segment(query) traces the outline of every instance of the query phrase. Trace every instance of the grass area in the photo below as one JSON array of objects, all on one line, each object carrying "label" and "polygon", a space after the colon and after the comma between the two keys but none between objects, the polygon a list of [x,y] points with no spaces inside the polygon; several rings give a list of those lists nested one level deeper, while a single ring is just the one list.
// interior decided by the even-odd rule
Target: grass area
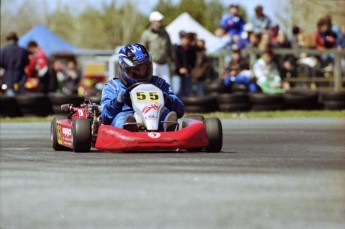
[{"label": "grass area", "polygon": [[[244,112],[230,113],[218,112],[205,114],[201,114],[207,117],[215,117],[224,119],[247,118],[286,118],[291,117],[295,118],[302,117],[341,117],[345,118],[345,110],[339,111],[298,111],[290,110],[288,111],[277,111],[255,112]],[[52,115],[47,117],[28,117],[6,118],[0,118],[0,123],[9,123],[32,122],[50,122],[52,119]]]},{"label": "grass area", "polygon": [[313,117],[344,117],[345,119],[345,110],[339,111],[325,111],[327,110],[319,111],[320,110],[314,111],[306,111],[291,110],[287,111],[273,111],[251,112],[245,112],[229,113],[219,112],[206,114],[202,114],[206,117],[214,117],[226,119],[243,118],[284,118]]}]

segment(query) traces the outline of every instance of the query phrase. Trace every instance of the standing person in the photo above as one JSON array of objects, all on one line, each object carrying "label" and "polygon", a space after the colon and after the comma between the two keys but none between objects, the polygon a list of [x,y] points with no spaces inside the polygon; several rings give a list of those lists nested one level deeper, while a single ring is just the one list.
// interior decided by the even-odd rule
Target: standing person
[{"label": "standing person", "polygon": [[41,49],[35,41],[30,41],[28,44],[27,49],[31,55],[30,57],[30,61],[27,67],[26,66],[26,71],[28,75],[28,79],[35,78],[33,79],[38,78],[39,81],[38,88],[37,92],[46,93],[48,93],[49,87],[49,70],[48,66],[49,62],[47,57],[43,50]]},{"label": "standing person", "polygon": [[210,59],[207,57],[206,52],[206,48],[205,41],[201,39],[197,41],[196,54],[196,60],[194,69],[192,70],[193,90],[196,94],[198,96],[203,96],[204,94],[204,86],[205,80],[212,77],[213,76],[210,75],[214,73]]},{"label": "standing person", "polygon": [[75,61],[72,60],[67,62],[67,68],[65,74],[66,77],[65,78],[63,81],[63,86],[62,90],[64,94],[69,95],[76,95],[78,94],[78,90],[79,84],[81,80],[81,72],[77,65]]},{"label": "standing person", "polygon": [[150,14],[149,18],[150,22],[150,26],[143,32],[140,43],[144,45],[150,52],[152,56],[153,66],[153,74],[161,77],[170,84],[170,69],[169,64],[173,63],[174,61],[173,51],[173,47],[171,43],[169,35],[163,27],[162,24],[164,17],[159,11],[155,11]]},{"label": "standing person", "polygon": [[271,20],[265,13],[264,15],[263,6],[259,5],[255,7],[255,15],[252,19],[251,23],[253,24],[254,29],[254,33],[261,33],[269,30],[271,26]]},{"label": "standing person", "polygon": [[244,24],[245,24],[244,20],[239,14],[239,6],[234,4],[231,4],[229,7],[229,11],[224,15],[223,16],[220,23],[220,27],[226,30],[230,36],[231,37],[235,35],[236,35],[240,36],[244,29]]},{"label": "standing person", "polygon": [[19,38],[15,32],[12,32],[7,35],[6,40],[12,43],[0,50],[0,67],[5,70],[3,77],[3,84],[7,85],[7,90],[6,95],[10,96],[14,96],[16,94],[21,94],[25,93],[24,87],[24,83],[26,78],[24,71],[25,67],[29,62],[28,57],[28,52],[24,49],[19,47],[17,43]]},{"label": "standing person", "polygon": [[180,35],[181,44],[177,46],[176,47],[176,63],[175,61],[176,67],[176,74],[181,77],[181,85],[179,93],[179,96],[183,97],[192,95],[192,70],[195,66],[196,58],[196,49],[191,44],[192,38],[191,34],[182,31],[178,34]]}]

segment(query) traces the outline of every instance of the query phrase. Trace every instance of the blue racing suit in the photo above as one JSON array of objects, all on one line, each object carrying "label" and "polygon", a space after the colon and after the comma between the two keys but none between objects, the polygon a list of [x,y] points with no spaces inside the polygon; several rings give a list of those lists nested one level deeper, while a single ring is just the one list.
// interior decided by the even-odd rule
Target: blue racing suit
[{"label": "blue racing suit", "polygon": [[[134,114],[134,110],[129,106],[125,103],[118,102],[117,98],[119,93],[126,90],[126,88],[119,78],[112,78],[105,86],[102,92],[101,107],[101,116],[103,124],[111,125],[119,128],[123,128],[124,121],[127,115]],[[162,115],[162,121],[170,111],[175,111],[179,119],[184,115],[185,109],[184,105],[180,99],[174,94],[169,84],[163,79],[157,76],[153,76],[149,82],[161,89],[164,94],[165,92],[168,96],[167,102],[165,105],[165,109]]]}]

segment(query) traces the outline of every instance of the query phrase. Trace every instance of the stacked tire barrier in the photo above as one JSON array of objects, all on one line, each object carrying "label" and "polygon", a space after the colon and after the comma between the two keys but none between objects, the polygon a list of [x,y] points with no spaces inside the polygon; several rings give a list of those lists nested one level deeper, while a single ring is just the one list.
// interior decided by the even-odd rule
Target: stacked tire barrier
[{"label": "stacked tire barrier", "polygon": [[333,92],[331,93],[322,93],[320,97],[321,97],[321,102],[326,110],[340,110],[345,109],[345,92]]},{"label": "stacked tire barrier", "polygon": [[[231,93],[224,93],[223,88],[220,93],[216,91],[217,87],[213,85],[211,90],[208,90],[209,95],[199,97],[193,96],[182,99],[188,113],[207,113],[219,111],[222,112],[235,112],[258,111],[293,110],[313,110],[317,109],[334,110],[345,110],[345,92],[323,92],[319,93],[315,91],[299,90],[291,90],[281,95],[271,95],[260,93],[249,93],[240,90],[236,90]],[[77,96],[67,96],[56,93],[52,93],[47,95],[36,93],[34,94],[27,94],[14,97],[0,96],[0,117],[40,116],[57,115],[62,113],[60,108],[62,104],[72,104],[78,107],[85,99]],[[90,98],[93,103],[99,104],[101,99],[99,95]]]},{"label": "stacked tire barrier", "polygon": [[84,97],[72,96],[67,96],[57,93],[51,93],[47,95],[39,93],[27,93],[29,94],[14,96],[16,97],[1,96],[0,105],[0,117],[16,117],[35,116],[44,117],[49,115],[58,114],[62,114],[61,107],[62,104],[72,104],[78,106],[84,101]]}]

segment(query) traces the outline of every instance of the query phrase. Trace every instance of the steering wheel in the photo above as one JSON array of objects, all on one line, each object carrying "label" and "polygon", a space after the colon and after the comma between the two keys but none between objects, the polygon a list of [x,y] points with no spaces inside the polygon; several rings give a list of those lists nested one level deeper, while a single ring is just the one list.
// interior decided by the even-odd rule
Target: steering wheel
[{"label": "steering wheel", "polygon": [[126,89],[126,93],[129,93],[136,87],[143,84],[149,84],[147,83],[142,82],[138,82],[136,83],[135,83],[130,86]]},{"label": "steering wheel", "polygon": [[[139,82],[135,83],[130,86],[126,89],[126,93],[128,94],[135,88],[140,85],[144,84],[148,84],[149,83],[142,82]],[[130,97],[128,99],[127,98],[125,102],[128,106],[132,107],[132,102],[130,98]]]}]

